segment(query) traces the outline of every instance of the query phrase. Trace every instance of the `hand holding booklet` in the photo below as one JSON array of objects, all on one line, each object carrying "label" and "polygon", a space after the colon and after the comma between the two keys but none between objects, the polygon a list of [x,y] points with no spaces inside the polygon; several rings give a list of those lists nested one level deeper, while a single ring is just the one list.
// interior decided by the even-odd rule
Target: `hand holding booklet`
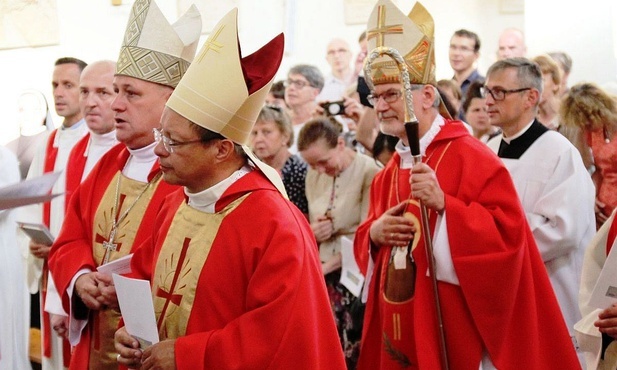
[{"label": "hand holding booklet", "polygon": [[141,350],[153,344],[158,343],[159,339],[158,332],[154,310],[151,290],[149,281],[124,277],[115,273],[112,275],[120,308],[125,326],[128,333],[139,341]]}]

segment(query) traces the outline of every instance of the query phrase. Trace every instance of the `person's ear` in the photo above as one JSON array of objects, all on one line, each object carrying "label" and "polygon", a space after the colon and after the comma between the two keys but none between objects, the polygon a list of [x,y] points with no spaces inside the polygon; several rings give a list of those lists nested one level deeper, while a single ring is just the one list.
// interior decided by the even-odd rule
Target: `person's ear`
[{"label": "person's ear", "polygon": [[215,143],[217,150],[215,157],[219,162],[225,161],[226,160],[235,153],[235,146],[232,140],[226,139],[222,139]]}]

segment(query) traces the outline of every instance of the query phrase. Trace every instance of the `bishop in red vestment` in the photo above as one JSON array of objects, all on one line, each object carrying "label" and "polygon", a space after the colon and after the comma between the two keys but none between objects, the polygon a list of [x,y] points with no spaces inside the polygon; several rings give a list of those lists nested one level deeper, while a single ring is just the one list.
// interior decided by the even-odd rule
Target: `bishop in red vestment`
[{"label": "bishop in red vestment", "polygon": [[[217,24],[166,105],[156,137],[159,143],[155,149],[166,182],[185,186],[183,191],[176,192],[166,198],[156,220],[152,239],[137,250],[132,261],[133,275],[150,280],[160,341],[138,351],[139,342],[123,327],[115,335],[119,363],[132,367],[138,364],[146,368],[192,369],[345,369],[345,362],[329,303],[315,239],[304,215],[287,199],[280,173],[258,160],[245,145],[282,59],[284,42],[282,33],[250,56],[241,58],[237,29],[237,9],[233,9]],[[210,50],[216,44],[217,52]]]},{"label": "bishop in red vestment", "polygon": [[[450,369],[580,369],[579,364],[563,318],[510,176],[503,164],[483,143],[473,138],[460,121],[451,121],[435,86],[433,41],[434,25],[429,12],[417,2],[407,18],[390,0],[379,0],[369,19],[367,32],[369,55],[365,72],[372,93],[369,98],[380,120],[381,132],[400,138],[396,153],[372,183],[368,218],[358,228],[354,242],[355,255],[368,277],[368,294],[358,368],[363,370],[386,369],[444,369],[447,361]],[[417,126],[417,137],[407,137],[405,121]],[[407,76],[400,71],[407,71],[410,84],[403,88]],[[429,264],[432,259],[435,263],[434,271]],[[430,237],[432,254],[427,246]]]}]

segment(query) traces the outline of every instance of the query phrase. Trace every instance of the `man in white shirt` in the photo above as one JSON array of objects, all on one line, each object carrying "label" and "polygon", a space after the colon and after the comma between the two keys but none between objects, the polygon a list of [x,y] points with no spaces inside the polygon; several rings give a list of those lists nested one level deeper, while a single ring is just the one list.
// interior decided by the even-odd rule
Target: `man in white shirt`
[{"label": "man in white shirt", "polygon": [[[501,128],[504,133],[487,142],[489,146],[502,159],[512,177],[531,229],[548,273],[571,336],[574,342],[574,325],[581,317],[577,301],[584,251],[595,232],[595,219],[594,210],[595,188],[576,148],[563,135],[548,129],[535,119],[543,87],[541,70],[537,64],[525,58],[512,58],[498,61],[489,68],[486,83],[482,90],[485,96],[490,123]],[[579,351],[579,360],[584,361]]]}]

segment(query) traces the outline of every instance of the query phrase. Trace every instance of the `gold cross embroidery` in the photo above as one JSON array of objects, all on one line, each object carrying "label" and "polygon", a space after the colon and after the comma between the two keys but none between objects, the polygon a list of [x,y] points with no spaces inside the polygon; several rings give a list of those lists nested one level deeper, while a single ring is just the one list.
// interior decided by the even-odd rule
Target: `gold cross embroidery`
[{"label": "gold cross embroidery", "polygon": [[218,29],[212,37],[212,38],[207,40],[205,44],[203,49],[198,58],[198,61],[200,64],[205,55],[209,50],[213,50],[215,52],[219,53],[221,48],[224,46],[220,43],[216,41],[216,40],[222,31],[225,26],[223,25]]},{"label": "gold cross embroidery", "polygon": [[379,5],[378,10],[377,27],[368,31],[367,38],[369,40],[373,38],[377,37],[376,47],[382,47],[384,43],[384,36],[387,34],[403,34],[403,24],[391,25],[385,25],[386,17],[386,9],[385,5]]}]

